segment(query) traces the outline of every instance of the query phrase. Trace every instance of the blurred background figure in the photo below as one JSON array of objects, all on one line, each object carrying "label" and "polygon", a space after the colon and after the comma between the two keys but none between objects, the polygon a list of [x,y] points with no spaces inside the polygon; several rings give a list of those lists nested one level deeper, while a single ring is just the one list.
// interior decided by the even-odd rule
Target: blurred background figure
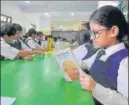
[{"label": "blurred background figure", "polygon": [[90,29],[88,21],[87,23],[83,23],[81,26],[81,28],[79,38],[79,45],[81,45],[90,41],[90,32],[89,31]]},{"label": "blurred background figure", "polygon": [[87,21],[87,23],[83,23],[82,25],[81,32],[79,36],[79,42],[80,46],[73,50],[74,56],[75,54],[76,59],[80,61],[83,60],[90,58],[92,55],[96,53],[97,49],[95,48],[94,47],[91,40],[89,39],[91,38],[89,24]]},{"label": "blurred background figure", "polygon": [[41,46],[41,44],[44,39],[44,37],[43,32],[39,31],[37,33],[37,40],[39,41],[37,41],[40,46]]}]

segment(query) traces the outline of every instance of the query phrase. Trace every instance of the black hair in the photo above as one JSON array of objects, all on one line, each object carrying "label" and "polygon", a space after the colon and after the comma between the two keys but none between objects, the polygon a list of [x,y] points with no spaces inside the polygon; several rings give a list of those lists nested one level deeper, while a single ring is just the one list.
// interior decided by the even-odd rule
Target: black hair
[{"label": "black hair", "polygon": [[61,36],[60,38],[61,42],[63,38]]},{"label": "black hair", "polygon": [[13,24],[14,28],[15,26],[16,31],[22,31],[22,26],[20,24],[14,23]]},{"label": "black hair", "polygon": [[62,41],[66,41],[66,38],[62,38]]},{"label": "black hair", "polygon": [[37,34],[36,30],[32,28],[30,29],[29,29],[27,34],[28,36],[32,36],[34,33],[34,35]]},{"label": "black hair", "polygon": [[28,36],[28,33],[26,33],[25,36]]},{"label": "black hair", "polygon": [[37,35],[43,35],[43,32],[39,31],[38,30]]},{"label": "black hair", "polygon": [[45,40],[47,41],[48,40],[48,36],[45,36]]},{"label": "black hair", "polygon": [[10,37],[10,36],[14,36],[16,34],[16,30],[14,26],[10,23],[8,23],[1,26],[1,36],[0,37],[4,37],[2,36],[7,35]]},{"label": "black hair", "polygon": [[54,37],[54,41],[56,42],[57,41],[57,37]]},{"label": "black hair", "polygon": [[82,35],[80,35],[80,44],[82,44],[86,43],[90,41],[90,37],[91,37],[89,32],[87,31],[85,31],[85,33],[84,31]]},{"label": "black hair", "polygon": [[90,30],[89,22],[85,22],[87,23],[83,23],[82,25],[89,30]]},{"label": "black hair", "polygon": [[75,39],[72,39],[71,42],[74,43],[75,41]]},{"label": "black hair", "polygon": [[59,37],[58,35],[57,39],[61,39],[60,35]]},{"label": "black hair", "polygon": [[90,23],[91,21],[94,22],[94,21],[99,23],[101,25],[107,28],[108,29],[109,29],[113,26],[117,26],[119,29],[119,34],[117,35],[117,39],[121,42],[122,42],[124,37],[126,36],[128,37],[129,32],[129,28],[125,18],[123,14],[119,8],[113,6],[107,5],[108,6],[104,6],[98,9],[93,12],[90,18]]},{"label": "black hair", "polygon": [[48,35],[48,38],[53,38],[53,36],[52,35]]},{"label": "black hair", "polygon": [[23,34],[23,38],[27,39],[28,37],[27,32],[24,36]]}]

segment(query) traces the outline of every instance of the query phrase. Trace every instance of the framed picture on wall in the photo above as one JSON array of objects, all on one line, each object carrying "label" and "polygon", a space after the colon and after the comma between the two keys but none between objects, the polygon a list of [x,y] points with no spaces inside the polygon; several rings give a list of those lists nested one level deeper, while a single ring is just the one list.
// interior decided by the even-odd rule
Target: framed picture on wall
[{"label": "framed picture on wall", "polygon": [[8,15],[1,14],[1,23],[12,23],[12,17],[10,16],[6,16]]}]

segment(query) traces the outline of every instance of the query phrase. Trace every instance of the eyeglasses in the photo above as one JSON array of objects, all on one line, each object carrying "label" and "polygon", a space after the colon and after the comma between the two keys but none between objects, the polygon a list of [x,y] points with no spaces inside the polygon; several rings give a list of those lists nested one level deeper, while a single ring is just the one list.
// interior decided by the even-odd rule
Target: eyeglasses
[{"label": "eyeglasses", "polygon": [[91,37],[94,37],[95,39],[100,37],[100,32],[103,31],[109,30],[107,29],[102,29],[100,30],[94,31],[90,31]]}]

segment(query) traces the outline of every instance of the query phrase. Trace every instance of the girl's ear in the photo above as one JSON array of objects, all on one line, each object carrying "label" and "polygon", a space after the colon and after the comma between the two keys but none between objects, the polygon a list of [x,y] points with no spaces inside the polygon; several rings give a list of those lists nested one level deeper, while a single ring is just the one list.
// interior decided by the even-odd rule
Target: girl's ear
[{"label": "girl's ear", "polygon": [[110,30],[110,37],[116,37],[119,33],[119,28],[117,26],[113,26]]}]

